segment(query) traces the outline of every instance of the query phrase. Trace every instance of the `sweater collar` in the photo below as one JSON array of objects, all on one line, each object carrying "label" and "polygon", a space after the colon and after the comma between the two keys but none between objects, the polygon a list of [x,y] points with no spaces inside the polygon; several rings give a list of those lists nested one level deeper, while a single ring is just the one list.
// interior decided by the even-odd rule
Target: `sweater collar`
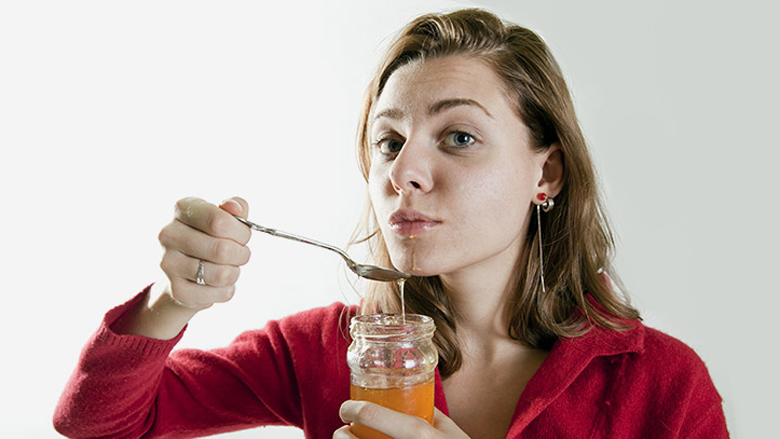
[{"label": "sweater collar", "polygon": [[584,335],[573,338],[559,339],[554,345],[544,362],[531,379],[521,395],[515,410],[508,437],[515,437],[549,405],[564,392],[594,359],[632,353],[640,353],[644,351],[645,329],[639,321],[630,321],[631,329],[616,331],[594,326]]},{"label": "sweater collar", "polygon": [[[587,366],[595,359],[601,357],[608,357],[631,353],[640,353],[644,351],[645,328],[639,321],[623,321],[622,323],[632,325],[630,329],[619,331],[609,330],[594,325],[585,335],[572,338],[565,338],[557,340],[547,357],[527,385],[520,397],[515,410],[507,437],[515,437],[549,405],[564,392]],[[439,369],[435,371],[435,406],[448,415],[448,410]]]}]

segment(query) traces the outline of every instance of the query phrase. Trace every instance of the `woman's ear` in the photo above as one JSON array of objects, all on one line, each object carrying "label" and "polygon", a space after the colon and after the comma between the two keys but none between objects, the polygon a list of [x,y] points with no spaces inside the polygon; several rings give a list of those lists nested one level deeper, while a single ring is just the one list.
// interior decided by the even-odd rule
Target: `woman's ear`
[{"label": "woman's ear", "polygon": [[558,142],[554,142],[550,146],[543,154],[544,159],[542,177],[538,184],[540,192],[546,193],[550,197],[555,197],[562,190],[564,183],[564,169],[565,163],[563,151]]}]

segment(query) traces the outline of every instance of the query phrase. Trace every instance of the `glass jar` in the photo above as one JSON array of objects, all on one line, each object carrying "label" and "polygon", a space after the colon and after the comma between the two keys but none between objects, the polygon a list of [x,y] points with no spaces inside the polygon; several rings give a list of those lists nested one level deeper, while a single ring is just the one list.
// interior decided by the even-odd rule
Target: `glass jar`
[{"label": "glass jar", "polygon": [[[357,316],[351,319],[350,332],[353,340],[348,350],[347,361],[351,371],[351,399],[370,401],[391,409],[420,417],[433,424],[434,402],[434,383],[435,371],[438,361],[438,354],[432,340],[435,329],[433,319],[427,316],[417,315],[380,314]],[[353,425],[352,433],[363,439],[384,438],[389,437],[369,428],[359,425]]]}]

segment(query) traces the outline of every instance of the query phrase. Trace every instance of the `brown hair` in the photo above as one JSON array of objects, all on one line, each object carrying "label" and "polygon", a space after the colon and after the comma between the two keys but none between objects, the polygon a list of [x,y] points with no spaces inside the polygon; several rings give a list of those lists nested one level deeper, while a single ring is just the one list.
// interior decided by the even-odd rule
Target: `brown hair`
[{"label": "brown hair", "polygon": [[[509,101],[515,103],[515,111],[529,129],[536,151],[544,151],[557,141],[564,159],[564,186],[555,199],[555,208],[542,216],[542,226],[546,294],[541,289],[536,215],[533,215],[515,277],[516,286],[505,307],[509,335],[520,342],[535,348],[549,349],[558,338],[583,335],[593,324],[615,330],[627,328],[626,319],[638,319],[640,314],[616,293],[603,273],[607,273],[617,282],[610,263],[614,241],[600,201],[594,168],[576,117],[569,91],[556,62],[542,39],[526,28],[503,22],[491,13],[475,8],[450,13],[424,15],[409,23],[390,46],[368,90],[358,132],[358,156],[363,176],[367,181],[371,158],[369,132],[370,114],[388,79],[397,69],[411,62],[456,55],[471,56],[488,63],[503,81]],[[405,283],[406,312],[430,315],[437,323],[435,339],[440,355],[440,372],[445,378],[460,368],[461,355],[456,336],[454,312],[438,276],[412,278]],[[376,263],[390,267],[390,257],[369,201],[360,227],[352,242],[367,242]],[[361,313],[400,312],[398,286],[390,283],[372,283],[365,293]]]}]

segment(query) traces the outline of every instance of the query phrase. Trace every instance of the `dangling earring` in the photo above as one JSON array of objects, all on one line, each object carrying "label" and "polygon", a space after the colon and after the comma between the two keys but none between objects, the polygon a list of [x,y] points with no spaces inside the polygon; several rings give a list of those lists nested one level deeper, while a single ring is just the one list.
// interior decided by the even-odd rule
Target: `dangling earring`
[{"label": "dangling earring", "polygon": [[546,193],[541,193],[537,195],[537,199],[544,202],[542,204],[536,206],[539,243],[539,252],[540,274],[540,279],[543,293],[546,293],[546,290],[544,278],[544,269],[543,248],[542,239],[541,216],[541,210],[544,210],[545,213],[549,212],[554,207],[554,203],[553,199],[548,197]]}]

